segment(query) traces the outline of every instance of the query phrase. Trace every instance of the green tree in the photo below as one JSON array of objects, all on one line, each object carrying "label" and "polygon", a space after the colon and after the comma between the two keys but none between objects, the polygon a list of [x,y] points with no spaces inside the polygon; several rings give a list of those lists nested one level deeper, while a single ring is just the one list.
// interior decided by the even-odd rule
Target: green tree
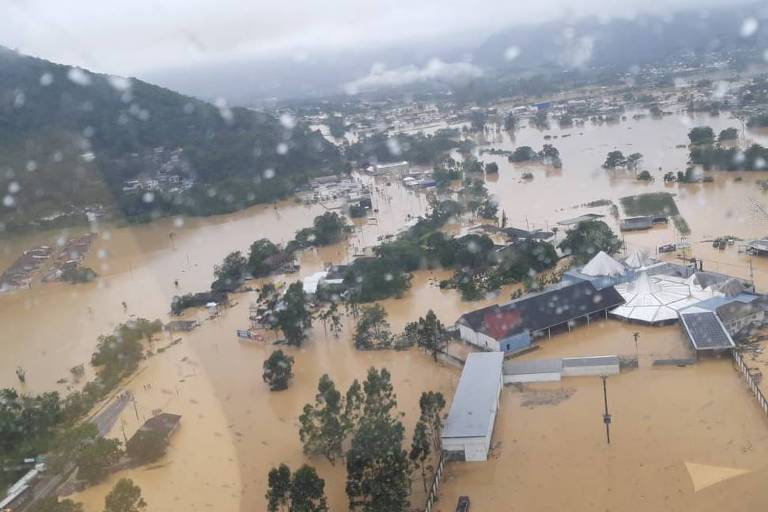
[{"label": "green tree", "polygon": [[626,167],[631,170],[636,170],[643,156],[640,152],[636,152],[631,154],[626,157]]},{"label": "green tree", "polygon": [[714,143],[715,137],[714,132],[711,127],[707,126],[699,126],[691,129],[688,134],[690,144],[695,145],[708,145]]},{"label": "green tree", "polygon": [[283,350],[275,350],[263,364],[263,381],[269,385],[271,391],[278,391],[287,389],[289,382],[293,375],[292,370],[294,362],[294,358],[283,353]]},{"label": "green tree", "polygon": [[621,151],[616,150],[608,153],[605,161],[603,164],[603,168],[610,169],[623,166],[626,164],[626,159]]},{"label": "green tree", "polygon": [[226,256],[222,263],[214,267],[214,273],[215,279],[210,288],[215,291],[230,291],[234,290],[240,286],[246,274],[248,261],[240,251],[234,251]]},{"label": "green tree", "polygon": [[498,174],[499,170],[498,164],[494,162],[490,162],[490,163],[485,164],[485,172],[489,174]]},{"label": "green tree", "polygon": [[314,404],[306,404],[299,418],[300,426],[299,432],[305,454],[313,456],[322,456],[326,458],[333,464],[337,458],[343,456],[343,443],[351,427],[351,419],[345,411],[345,403],[340,392],[336,388],[334,383],[327,374],[320,378]]},{"label": "green tree", "polygon": [[328,115],[326,121],[329,128],[330,134],[335,138],[339,138],[343,137],[346,131],[346,126],[343,117],[338,115]]},{"label": "green tree", "polygon": [[642,170],[637,176],[637,180],[642,181],[651,181],[654,179],[653,178],[650,172],[646,170]]},{"label": "green tree", "polygon": [[368,370],[367,377],[362,386],[364,397],[362,418],[369,417],[375,415],[389,415],[397,406],[396,396],[391,381],[391,375],[387,369],[383,367],[380,371],[372,367]]},{"label": "green tree", "polygon": [[505,116],[504,121],[504,130],[510,131],[515,130],[518,124],[518,120],[514,114],[510,112]]},{"label": "green tree", "polygon": [[487,114],[480,110],[473,110],[470,114],[470,122],[472,130],[477,131],[483,130],[487,121]]},{"label": "green tree", "polygon": [[423,392],[419,402],[421,414],[420,418],[429,428],[430,432],[430,436],[437,451],[441,449],[440,443],[442,428],[442,412],[446,406],[446,402],[442,393],[429,391],[430,392]]},{"label": "green tree", "polygon": [[410,484],[410,466],[407,454],[402,448],[404,429],[402,423],[386,414],[363,415],[359,427],[352,440],[346,463],[347,471],[346,491],[349,499],[350,509],[368,512],[403,512],[407,510]]},{"label": "green tree", "polygon": [[327,212],[314,218],[314,245],[323,246],[333,244],[341,240],[346,231],[347,226],[344,217],[335,212]]},{"label": "green tree", "polygon": [[277,468],[272,468],[268,475],[268,489],[266,495],[268,512],[282,512],[288,507],[291,484],[291,472],[289,466],[282,464]]},{"label": "green tree", "polygon": [[279,305],[274,313],[275,327],[280,329],[283,333],[288,344],[291,345],[300,346],[306,337],[306,330],[310,328],[312,324],[311,312],[307,308],[306,299],[301,282],[295,282],[289,286]]},{"label": "green tree", "polygon": [[104,512],[142,512],[148,504],[142,499],[141,490],[131,479],[121,478],[115,485],[110,493],[106,496]]},{"label": "green tree", "polygon": [[621,242],[606,223],[598,220],[580,222],[576,227],[567,232],[566,237],[558,246],[565,255],[573,255],[578,263],[584,263],[588,261],[599,252],[603,251],[609,254],[614,254],[621,248]]},{"label": "green tree", "polygon": [[78,477],[92,484],[99,482],[108,474],[108,468],[119,461],[123,454],[119,440],[100,438],[95,440],[92,444],[88,445],[81,450],[76,462],[78,467]]},{"label": "green tree", "polygon": [[497,219],[498,208],[498,204],[494,201],[490,199],[485,199],[480,205],[477,212],[480,217],[484,219],[493,220]]},{"label": "green tree", "polygon": [[252,243],[250,247],[247,265],[249,271],[253,277],[262,277],[267,275],[274,270],[274,266],[269,263],[269,258],[273,257],[280,252],[280,248],[268,239],[264,238]]},{"label": "green tree", "polygon": [[431,308],[427,313],[425,317],[419,318],[417,330],[417,344],[427,352],[432,354],[435,362],[437,362],[437,355],[445,349],[448,341],[448,337],[447,332],[444,326],[436,316]]},{"label": "green tree", "polygon": [[315,469],[310,466],[304,465],[292,475],[289,466],[282,464],[277,468],[272,468],[268,475],[268,490],[266,494],[268,512],[327,512],[326,496],[324,491],[325,481],[319,477]]},{"label": "green tree", "polygon": [[424,493],[428,492],[425,464],[431,453],[431,445],[430,434],[427,426],[423,419],[420,419],[415,426],[411,448],[409,454],[409,458],[413,463],[418,465],[420,469],[423,481],[424,489]]},{"label": "green tree", "polygon": [[291,512],[327,512],[328,508],[326,503],[325,488],[325,481],[319,477],[314,467],[303,465],[294,473],[291,485],[290,495],[291,497]]},{"label": "green tree", "polygon": [[537,156],[537,153],[529,146],[520,146],[515,149],[512,154],[508,157],[509,161],[514,162],[521,162],[534,160]]},{"label": "green tree", "polygon": [[387,312],[382,306],[378,304],[361,308],[361,315],[357,322],[353,339],[356,349],[365,350],[388,347],[392,344],[393,338],[387,318]]},{"label": "green tree", "polygon": [[732,128],[727,128],[721,131],[718,136],[718,142],[730,141],[738,139],[738,132],[737,128],[730,127]]}]

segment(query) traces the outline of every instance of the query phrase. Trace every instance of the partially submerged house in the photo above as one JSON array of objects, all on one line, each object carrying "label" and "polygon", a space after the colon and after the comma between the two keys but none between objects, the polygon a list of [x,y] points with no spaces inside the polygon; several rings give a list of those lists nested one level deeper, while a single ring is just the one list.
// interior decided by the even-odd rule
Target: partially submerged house
[{"label": "partially submerged house", "polygon": [[473,353],[468,356],[459,381],[441,437],[443,451],[447,457],[455,460],[470,461],[486,461],[490,447],[496,418],[500,403],[500,396],[503,385],[502,374],[503,354],[497,353]]},{"label": "partially submerged house", "polygon": [[680,313],[680,318],[683,329],[692,347],[696,351],[697,357],[700,352],[720,352],[732,349],[736,345],[723,324],[715,313],[696,307],[691,307]]},{"label": "partially submerged house", "polygon": [[545,335],[549,337],[554,328],[565,326],[570,330],[577,320],[582,319],[588,323],[592,317],[607,316],[607,311],[623,304],[623,299],[612,286],[599,290],[589,280],[572,283],[564,283],[537,293],[528,295],[505,304],[491,306],[463,314],[456,322],[462,340],[488,351],[516,352],[530,346],[534,338]]}]

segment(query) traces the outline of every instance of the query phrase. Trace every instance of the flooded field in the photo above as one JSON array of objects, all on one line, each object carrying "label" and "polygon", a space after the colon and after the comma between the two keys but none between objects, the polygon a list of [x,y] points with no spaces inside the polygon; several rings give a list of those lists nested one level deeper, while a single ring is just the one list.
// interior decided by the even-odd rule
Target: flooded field
[{"label": "flooded field", "polygon": [[[477,510],[685,510],[732,503],[752,507],[768,502],[768,491],[758,484],[768,452],[768,424],[728,361],[708,361],[693,367],[653,369],[652,359],[688,357],[688,349],[678,326],[650,329],[608,320],[558,335],[524,358],[609,354],[640,355],[640,369],[611,379],[609,392],[614,420],[614,445],[604,446],[599,379],[573,380],[524,391],[506,387],[497,430],[495,456],[488,464],[452,465],[438,509],[452,511],[458,495],[470,494]],[[389,368],[407,428],[413,427],[421,391],[436,389],[451,397],[460,370],[436,364],[419,351],[358,353],[351,347],[351,320],[347,318],[341,338],[326,337],[318,324],[304,348],[288,350],[296,360],[295,379],[287,392],[270,393],[261,378],[262,364],[272,347],[239,344],[234,330],[246,327],[252,292],[232,297],[237,304],[149,361],[127,386],[136,394],[140,419],[158,408],[183,415],[181,429],[173,439],[168,456],[154,467],[120,472],[109,481],[79,495],[89,512],[99,511],[110,482],[126,473],[138,481],[152,510],[261,510],[268,468],[283,461],[297,468],[303,461],[296,422],[302,405],[313,399],[318,378],[327,372],[342,389],[372,366]],[[33,283],[33,288],[0,295],[0,386],[18,386],[14,370],[21,365],[28,375],[24,391],[66,390],[69,368],[88,361],[98,337],[132,316],[167,319],[171,296],[208,288],[214,266],[231,250],[244,250],[259,237],[285,242],[325,209],[286,201],[229,215],[200,219],[163,219],[147,225],[120,227],[102,225],[84,263],[101,275],[91,284]],[[587,212],[608,214],[607,208],[579,207],[587,202],[658,190],[675,193],[678,207],[692,229],[690,255],[703,259],[705,268],[749,278],[749,258],[733,246],[718,252],[707,240],[725,233],[744,238],[766,236],[768,222],[754,205],[768,202],[754,180],[768,178],[768,172],[714,173],[715,183],[664,185],[662,173],[685,169],[687,133],[691,126],[707,123],[716,130],[738,125],[736,119],[676,116],[543,132],[527,128],[518,131],[513,142],[505,132],[492,136],[491,147],[503,149],[552,143],[561,151],[563,169],[511,164],[503,157],[484,154],[481,159],[499,163],[499,176],[486,182],[514,227],[552,227],[558,221]],[[358,220],[350,242],[303,253],[297,279],[333,262],[344,262],[427,209],[426,197],[409,192],[395,180],[378,179],[374,192],[375,220]],[[449,271],[418,271],[405,298],[383,301],[394,331],[433,308],[442,321],[451,325],[461,313],[509,297],[510,288],[484,302],[463,303],[456,292],[436,287]],[[27,248],[79,234],[83,229],[64,232],[37,233],[0,241],[0,267],[5,268]],[[656,181],[649,184],[636,181],[633,173],[601,169],[607,151],[641,152]],[[346,510],[343,466],[311,461],[326,482],[331,510]],[[651,249],[678,240],[673,224],[623,236],[628,246]],[[694,492],[694,486],[712,473],[696,464],[748,470],[746,474]],[[548,392],[573,388],[559,404],[523,406],[529,393]],[[112,431],[114,437],[130,436],[138,424],[135,410],[128,408]],[[768,290],[768,258],[751,258],[758,291]],[[522,170],[534,173],[532,182],[520,181]],[[635,349],[633,332],[641,332]],[[605,218],[617,230],[615,218]]]},{"label": "flooded field", "polygon": [[768,499],[768,490],[758,483],[768,477],[768,430],[764,416],[727,361],[715,360],[684,368],[642,368],[608,378],[608,401],[613,420],[611,427],[611,445],[607,445],[603,421],[603,389],[599,377],[567,378],[556,384],[531,384],[522,389],[505,386],[496,427],[492,455],[487,463],[450,464],[437,511],[453,511],[459,495],[470,495],[473,509],[522,511],[591,510],[663,510],[667,511],[716,510],[728,507],[740,510],[762,509]]}]

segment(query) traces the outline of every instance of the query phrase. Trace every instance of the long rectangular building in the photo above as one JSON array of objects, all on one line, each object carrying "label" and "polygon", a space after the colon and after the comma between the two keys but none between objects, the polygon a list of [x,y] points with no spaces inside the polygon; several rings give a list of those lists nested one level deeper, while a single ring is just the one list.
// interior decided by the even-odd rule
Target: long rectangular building
[{"label": "long rectangular building", "polygon": [[489,451],[503,383],[502,376],[503,354],[499,352],[490,352],[486,353],[471,353],[467,359],[455,394],[453,398],[448,418],[441,435],[442,448],[448,457],[465,461],[485,461]]},{"label": "long rectangular building", "polygon": [[489,351],[515,352],[527,348],[535,337],[549,334],[552,328],[563,325],[569,325],[576,320],[584,317],[588,322],[591,315],[599,316],[624,303],[624,300],[612,285],[599,290],[590,281],[580,281],[573,283],[566,283],[504,304],[490,306],[464,314],[456,321],[462,340]]}]

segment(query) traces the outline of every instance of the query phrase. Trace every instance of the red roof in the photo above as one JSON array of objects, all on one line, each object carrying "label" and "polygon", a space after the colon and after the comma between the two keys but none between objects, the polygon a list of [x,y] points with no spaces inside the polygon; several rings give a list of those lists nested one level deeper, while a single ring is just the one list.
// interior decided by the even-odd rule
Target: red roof
[{"label": "red roof", "polygon": [[497,340],[505,338],[521,324],[521,314],[517,309],[505,308],[500,308],[489,311],[484,317],[485,333],[491,337]]}]

